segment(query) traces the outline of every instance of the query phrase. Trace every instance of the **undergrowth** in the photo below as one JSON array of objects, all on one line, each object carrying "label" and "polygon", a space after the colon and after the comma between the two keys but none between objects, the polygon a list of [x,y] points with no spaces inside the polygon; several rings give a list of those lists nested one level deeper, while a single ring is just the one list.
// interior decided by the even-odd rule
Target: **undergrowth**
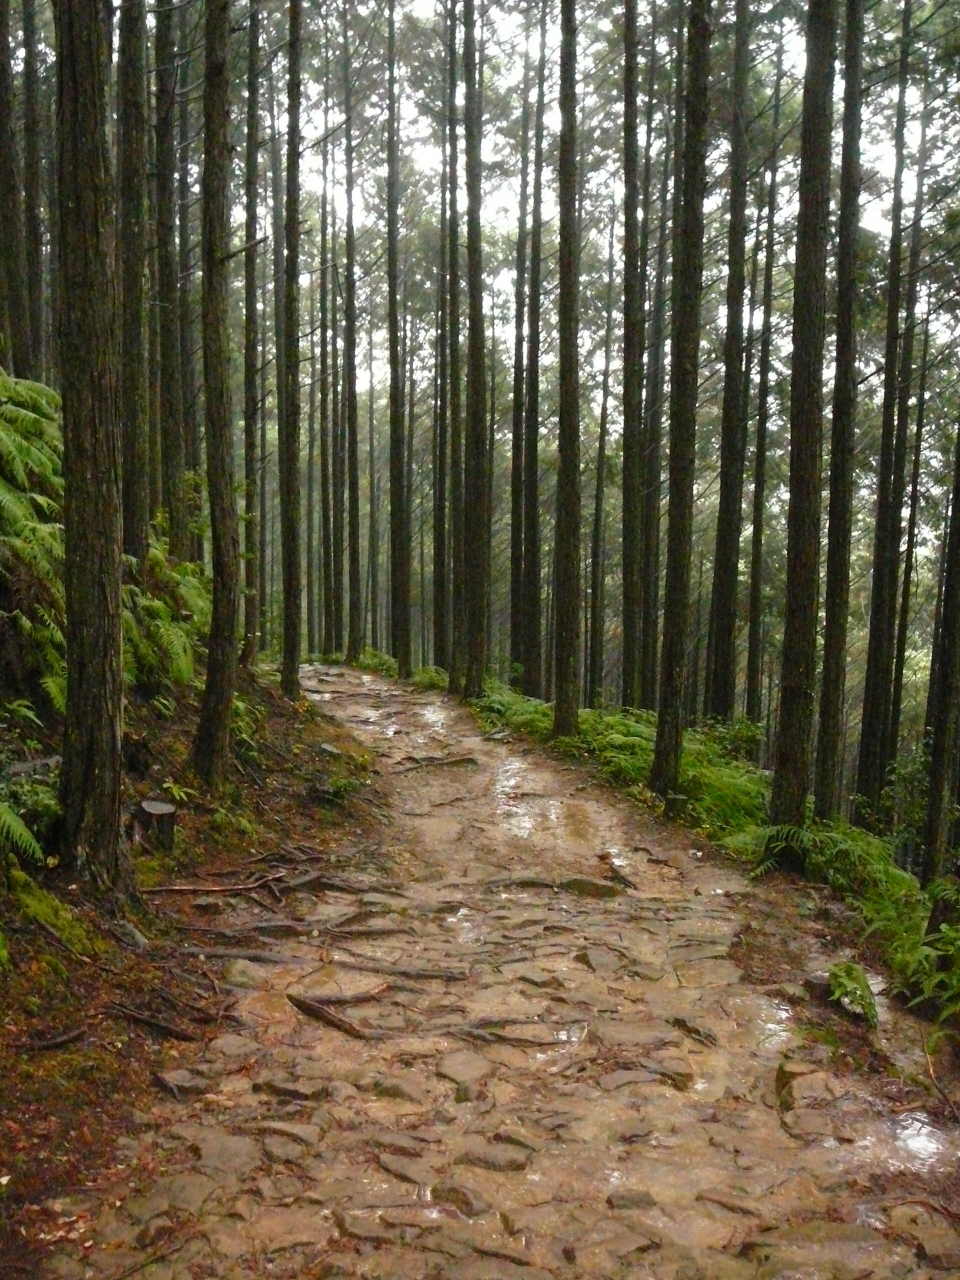
[{"label": "undergrowth", "polygon": [[[768,826],[769,775],[751,762],[755,730],[743,720],[730,725],[708,724],[685,734],[679,786],[682,819],[750,863],[757,877],[777,867],[799,872],[812,882],[826,885],[862,915],[865,937],[872,939],[892,975],[895,988],[933,1006],[943,1020],[960,1014],[960,924],[942,923],[931,933],[928,929],[932,906],[939,897],[952,905],[947,917],[960,921],[960,889],[955,879],[942,880],[923,891],[915,877],[894,862],[900,834],[883,839],[844,823],[812,823],[800,829]],[[614,710],[581,710],[577,738],[553,740],[553,747],[561,752],[594,758],[601,776],[642,803],[653,804],[656,799],[645,786],[652,761],[656,730],[655,713]],[[553,718],[552,706],[497,685],[474,705],[482,726],[489,731],[501,725],[543,741],[549,737]]]}]

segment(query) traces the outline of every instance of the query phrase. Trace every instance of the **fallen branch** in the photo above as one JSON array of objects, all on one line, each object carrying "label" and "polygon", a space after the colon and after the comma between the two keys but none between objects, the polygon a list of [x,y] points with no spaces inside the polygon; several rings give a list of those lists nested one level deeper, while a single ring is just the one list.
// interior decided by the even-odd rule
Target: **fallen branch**
[{"label": "fallen branch", "polygon": [[323,1001],[306,998],[287,993],[287,1000],[299,1011],[352,1038],[364,1041],[383,1039],[385,1033],[364,1028],[335,1012]]},{"label": "fallen branch", "polygon": [[180,1251],[192,1236],[187,1238],[153,1253],[107,1278],[107,1280],[126,1280],[158,1262],[163,1261]]},{"label": "fallen branch", "polygon": [[214,959],[242,959],[254,962],[279,964],[284,965],[298,963],[309,963],[305,958],[285,955],[279,953],[254,950],[219,947],[185,947],[177,950],[176,954]]},{"label": "fallen branch", "polygon": [[201,894],[224,893],[244,893],[283,878],[286,872],[280,871],[269,875],[265,875],[247,883],[226,885],[222,886],[197,884],[157,886],[142,890],[143,893],[151,894],[162,893],[194,893]]},{"label": "fallen branch", "polygon": [[447,767],[463,765],[479,766],[479,761],[473,756],[459,756],[457,757],[448,757],[426,758],[410,765],[394,770],[395,773],[401,774],[429,767]]},{"label": "fallen branch", "polygon": [[195,1042],[199,1040],[200,1036],[183,1028],[165,1022],[143,1011],[134,1009],[116,1002],[109,1002],[108,1008],[117,1012],[130,1021],[147,1027],[161,1034],[173,1039],[184,1042]]},{"label": "fallen branch", "polygon": [[45,1040],[15,1044],[11,1047],[20,1052],[37,1052],[57,1049],[71,1045],[83,1039],[87,1032],[87,1028],[85,1025],[70,1030]]},{"label": "fallen branch", "polygon": [[446,981],[466,981],[470,975],[469,970],[462,970],[435,968],[422,968],[360,960],[346,960],[335,956],[331,962],[345,968],[361,972],[379,973],[395,977],[414,979],[430,979]]}]

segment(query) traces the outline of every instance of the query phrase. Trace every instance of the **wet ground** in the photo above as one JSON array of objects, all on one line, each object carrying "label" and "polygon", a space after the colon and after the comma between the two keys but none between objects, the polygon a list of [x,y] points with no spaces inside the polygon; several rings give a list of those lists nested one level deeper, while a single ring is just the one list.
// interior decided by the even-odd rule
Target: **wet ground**
[{"label": "wet ground", "polygon": [[700,853],[689,836],[665,833],[582,771],[517,742],[483,738],[469,714],[443,698],[352,670],[316,667],[304,670],[304,688],[376,753],[388,804],[380,810],[381,876],[285,872],[282,910],[226,905],[216,927],[235,932],[228,948],[270,952],[269,959],[229,958],[223,980],[237,988],[237,1026],[165,1079],[178,1095],[139,1117],[142,1136],[120,1144],[129,1180],[60,1205],[62,1221],[77,1215],[84,1228],[51,1266],[65,1280],[358,1276],[391,1280],[565,1280],[640,1276],[668,1280],[898,1280],[960,1274],[960,1235],[955,1218],[928,1188],[957,1169],[960,1141],[915,1104],[897,1110],[863,1076],[834,1074],[826,1046],[803,1039],[785,986],[749,984],[731,958],[756,892],[735,871]]}]

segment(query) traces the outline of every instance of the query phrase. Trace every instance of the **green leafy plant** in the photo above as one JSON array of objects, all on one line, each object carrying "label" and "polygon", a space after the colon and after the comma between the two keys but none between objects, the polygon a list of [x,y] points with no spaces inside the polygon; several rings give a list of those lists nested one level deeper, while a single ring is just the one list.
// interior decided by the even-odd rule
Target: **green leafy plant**
[{"label": "green leafy plant", "polygon": [[843,961],[832,966],[828,974],[831,1000],[838,1003],[862,1016],[870,1026],[875,1028],[878,1024],[878,1014],[875,998],[864,970],[857,962]]},{"label": "green leafy plant", "polygon": [[185,804],[199,798],[199,792],[195,789],[171,779],[167,779],[162,783],[162,788],[176,804]]},{"label": "green leafy plant", "polygon": [[370,648],[364,648],[356,664],[358,668],[376,672],[389,678],[398,678],[398,669],[396,660],[388,655]]},{"label": "green leafy plant", "polygon": [[423,690],[447,691],[449,679],[447,672],[436,666],[421,667],[412,677],[412,682],[416,688]]}]

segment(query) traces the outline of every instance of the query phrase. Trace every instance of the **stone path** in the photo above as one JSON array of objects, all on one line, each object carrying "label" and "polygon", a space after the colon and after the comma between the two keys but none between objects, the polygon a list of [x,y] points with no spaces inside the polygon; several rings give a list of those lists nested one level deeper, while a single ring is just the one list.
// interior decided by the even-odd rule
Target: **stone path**
[{"label": "stone path", "polygon": [[276,964],[229,961],[224,980],[237,987],[240,1024],[167,1079],[181,1094],[142,1116],[143,1136],[120,1144],[130,1180],[91,1205],[85,1240],[56,1256],[50,1269],[65,1280],[140,1275],[152,1279],[357,1276],[393,1280],[564,1280],[641,1276],[669,1280],[883,1280],[960,1275],[960,1236],[932,1202],[888,1191],[891,1173],[955,1169],[959,1145],[916,1111],[887,1115],[857,1079],[832,1075],[825,1050],[803,1045],[782,990],[748,986],[728,955],[750,895],[740,877],[699,857],[689,842],[667,848],[630,805],[532,748],[480,737],[470,716],[443,698],[347,669],[307,668],[304,687],[375,750],[392,799],[383,839],[394,879],[305,877],[277,917],[239,902],[217,921],[270,938]]}]

